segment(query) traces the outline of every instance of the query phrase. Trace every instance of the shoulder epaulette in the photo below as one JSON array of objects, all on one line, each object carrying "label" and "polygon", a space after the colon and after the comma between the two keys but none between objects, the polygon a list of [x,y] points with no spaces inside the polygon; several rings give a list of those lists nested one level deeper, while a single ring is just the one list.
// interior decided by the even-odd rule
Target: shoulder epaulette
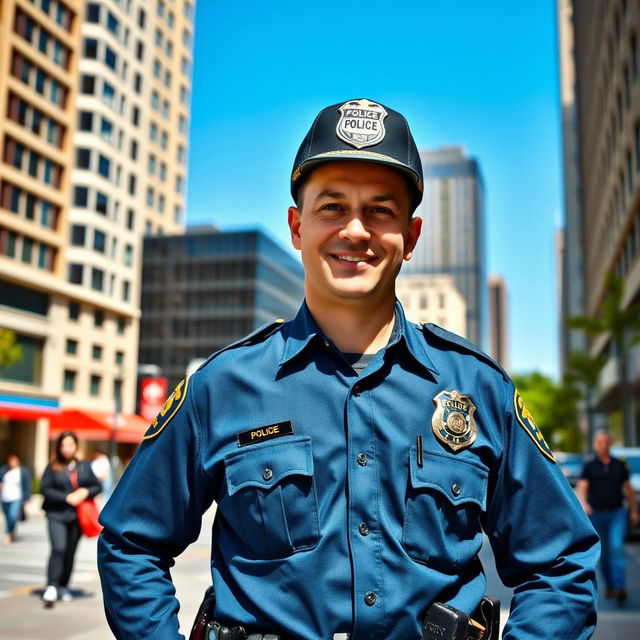
[{"label": "shoulder epaulette", "polygon": [[279,319],[272,323],[268,323],[260,327],[251,333],[228,345],[211,354],[198,368],[197,370],[201,369],[222,353],[235,348],[254,345],[264,341],[283,325],[284,319]]},{"label": "shoulder epaulette", "polygon": [[421,323],[425,339],[428,339],[427,334],[431,334],[440,340],[453,345],[457,347],[461,350],[470,353],[499,372],[507,382],[510,380],[509,376],[499,364],[470,341],[433,323]]}]

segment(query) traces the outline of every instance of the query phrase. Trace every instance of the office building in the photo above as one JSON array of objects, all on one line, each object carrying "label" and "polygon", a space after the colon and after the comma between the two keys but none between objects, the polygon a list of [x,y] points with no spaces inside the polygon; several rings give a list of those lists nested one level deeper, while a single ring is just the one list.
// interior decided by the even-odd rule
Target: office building
[{"label": "office building", "polygon": [[417,323],[434,323],[445,329],[463,337],[467,337],[466,312],[466,304],[464,298],[456,288],[453,276],[447,275],[428,275],[414,274],[412,275],[401,275],[396,282],[396,295],[402,304],[407,318],[411,321]]},{"label": "office building", "polygon": [[[580,238],[579,251],[583,277],[584,313],[594,316],[599,313],[606,291],[606,275],[612,272],[624,280],[623,308],[640,300],[640,91],[640,64],[638,46],[640,34],[640,4],[626,0],[607,2],[602,1],[589,3],[573,2],[573,25],[577,128],[577,144],[569,147],[578,152],[579,186],[579,216],[566,216],[567,253],[571,236]],[[629,388],[634,399],[624,433],[625,444],[636,444],[638,435],[640,386],[640,345],[636,345],[623,354],[617,354],[608,334],[588,341],[591,355],[604,354],[610,357],[601,374],[595,409],[604,416],[620,415],[622,400],[619,356],[625,358],[629,374]],[[620,420],[609,420],[610,426],[620,424]],[[561,35],[567,25],[560,24]]]},{"label": "office building", "polygon": [[503,368],[508,369],[509,364],[508,355],[508,302],[506,286],[503,277],[494,275],[489,278],[489,324],[490,344],[489,355],[500,364]]},{"label": "office building", "polygon": [[424,199],[415,214],[423,217],[423,230],[412,259],[403,266],[403,274],[444,274],[453,276],[457,288],[466,302],[466,322],[468,339],[482,348],[487,348],[487,283],[486,272],[484,206],[484,187],[479,164],[474,158],[467,157],[462,147],[457,146],[420,152],[424,175]]},{"label": "office building", "polygon": [[16,448],[37,472],[46,461],[51,417],[69,410],[107,416],[117,407],[125,416],[134,410],[138,338],[142,238],[145,233],[173,233],[183,227],[194,5],[190,0],[162,1],[79,2],[70,0],[8,0],[0,5],[0,326],[14,331],[26,357],[0,372],[0,453]]},{"label": "office building", "polygon": [[168,377],[170,390],[183,378],[190,361],[204,358],[257,328],[278,318],[289,319],[295,315],[304,296],[304,273],[300,262],[261,231],[221,232],[211,227],[190,227],[185,234],[160,237],[146,237],[144,246],[142,312],[139,361],[143,364],[159,366],[163,376]]}]

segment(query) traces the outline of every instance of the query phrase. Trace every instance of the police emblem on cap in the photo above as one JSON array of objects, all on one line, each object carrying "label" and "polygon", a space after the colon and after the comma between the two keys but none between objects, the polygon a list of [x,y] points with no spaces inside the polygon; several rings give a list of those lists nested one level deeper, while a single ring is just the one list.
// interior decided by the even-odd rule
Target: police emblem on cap
[{"label": "police emblem on cap", "polygon": [[381,142],[385,136],[384,119],[388,114],[383,106],[368,99],[362,99],[349,101],[340,106],[339,110],[341,115],[336,127],[336,135],[345,142],[358,149],[375,145]]},{"label": "police emblem on cap", "polygon": [[552,451],[546,442],[540,429],[535,422],[531,413],[526,407],[522,398],[516,388],[514,395],[514,407],[517,420],[539,449],[546,457],[555,463],[556,461]]},{"label": "police emblem on cap", "polygon": [[450,391],[443,391],[433,398],[436,408],[432,420],[432,429],[437,438],[454,451],[470,446],[476,440],[477,430],[473,417],[476,408],[469,396],[461,394],[455,390]]}]

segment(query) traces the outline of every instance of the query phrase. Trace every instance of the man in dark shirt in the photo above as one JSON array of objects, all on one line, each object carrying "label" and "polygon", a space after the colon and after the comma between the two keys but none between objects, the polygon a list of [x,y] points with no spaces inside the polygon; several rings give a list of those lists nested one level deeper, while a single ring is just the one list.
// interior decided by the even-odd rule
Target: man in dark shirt
[{"label": "man in dark shirt", "polygon": [[578,497],[586,513],[590,518],[601,539],[601,567],[606,586],[605,597],[615,597],[620,602],[624,602],[627,596],[625,588],[625,557],[623,545],[627,527],[627,514],[623,504],[623,488],[626,494],[629,508],[629,519],[632,527],[638,523],[638,514],[635,494],[629,480],[628,468],[624,462],[610,455],[612,436],[610,432],[602,430],[595,434],[593,443],[595,455],[585,462],[577,488]]}]

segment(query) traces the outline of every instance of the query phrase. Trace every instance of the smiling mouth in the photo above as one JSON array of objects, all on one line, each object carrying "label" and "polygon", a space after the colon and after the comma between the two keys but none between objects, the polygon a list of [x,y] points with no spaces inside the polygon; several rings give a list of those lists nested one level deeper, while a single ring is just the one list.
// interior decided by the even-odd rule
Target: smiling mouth
[{"label": "smiling mouth", "polygon": [[333,258],[341,262],[356,264],[361,262],[368,263],[372,262],[375,258],[375,256],[354,256],[348,255],[330,254]]}]

